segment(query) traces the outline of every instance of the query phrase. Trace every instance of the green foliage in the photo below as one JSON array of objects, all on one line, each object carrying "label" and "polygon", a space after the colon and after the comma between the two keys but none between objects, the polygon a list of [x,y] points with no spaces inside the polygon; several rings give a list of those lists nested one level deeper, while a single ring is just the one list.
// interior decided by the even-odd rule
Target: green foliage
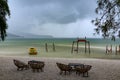
[{"label": "green foliage", "polygon": [[94,20],[92,20],[92,23],[96,26],[95,30],[97,34],[103,33],[102,34],[102,35],[104,38],[111,37],[114,41],[115,39],[115,37],[120,37],[120,0],[97,0],[97,7],[95,11],[97,15],[98,14],[101,16],[99,17]]},{"label": "green foliage", "polygon": [[4,40],[6,36],[6,30],[8,26],[7,27],[6,19],[7,21],[6,17],[7,15],[10,16],[10,12],[9,7],[7,3],[7,0],[0,0],[0,34],[1,40]]}]

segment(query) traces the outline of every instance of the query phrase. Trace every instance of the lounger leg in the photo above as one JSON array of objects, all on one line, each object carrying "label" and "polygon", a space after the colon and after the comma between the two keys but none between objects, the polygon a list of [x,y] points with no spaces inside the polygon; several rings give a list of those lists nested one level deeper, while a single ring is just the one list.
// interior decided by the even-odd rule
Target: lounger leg
[{"label": "lounger leg", "polygon": [[60,76],[62,73],[62,71],[60,71]]},{"label": "lounger leg", "polygon": [[71,73],[71,71],[69,71],[69,76]]},{"label": "lounger leg", "polygon": [[65,74],[66,76],[66,72],[65,70]]},{"label": "lounger leg", "polygon": [[[84,73],[83,72],[83,77],[88,77],[88,72]],[[85,76],[85,74],[86,74],[86,75]]]},{"label": "lounger leg", "polygon": [[79,71],[78,73],[79,77],[81,73]]},{"label": "lounger leg", "polygon": [[21,68],[21,72],[23,69],[25,68]]},{"label": "lounger leg", "polygon": [[83,73],[83,77],[85,77],[85,73]]},{"label": "lounger leg", "polygon": [[80,72],[76,71],[76,75],[79,75],[79,73]]},{"label": "lounger leg", "polygon": [[19,71],[19,68],[16,69]]},{"label": "lounger leg", "polygon": [[40,69],[42,73],[43,72],[44,72],[42,68]]},{"label": "lounger leg", "polygon": [[87,78],[89,76],[87,71]]},{"label": "lounger leg", "polygon": [[29,66],[27,64],[25,67],[25,70],[29,69]]},{"label": "lounger leg", "polygon": [[34,72],[35,72],[35,69],[31,70]]},{"label": "lounger leg", "polygon": [[39,72],[39,69],[37,69],[37,72]]},{"label": "lounger leg", "polygon": [[42,69],[40,67],[40,69],[42,73]]}]

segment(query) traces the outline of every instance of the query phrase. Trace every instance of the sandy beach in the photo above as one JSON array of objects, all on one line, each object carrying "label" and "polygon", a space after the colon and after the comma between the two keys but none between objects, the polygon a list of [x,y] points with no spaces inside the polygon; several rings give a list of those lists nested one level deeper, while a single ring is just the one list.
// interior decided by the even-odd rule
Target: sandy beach
[{"label": "sandy beach", "polygon": [[[78,59],[72,58],[74,59],[66,58],[48,58],[32,57],[21,57],[13,56],[15,57],[11,56],[1,56],[0,59],[0,80],[119,80],[120,78],[120,61],[118,60],[114,60],[100,59],[96,59],[82,58]],[[67,64],[72,62],[75,63],[79,63],[92,65],[92,69],[89,72],[89,77],[83,77],[75,74],[75,72],[71,72],[73,73],[69,75],[61,75],[59,74],[59,70],[57,66],[56,67],[56,62],[59,62]],[[17,69],[15,65],[13,63],[13,59],[17,59],[22,61],[26,63],[30,60],[35,60],[44,61],[45,63],[44,72],[32,72],[32,71],[30,68],[29,70],[17,71]]]}]

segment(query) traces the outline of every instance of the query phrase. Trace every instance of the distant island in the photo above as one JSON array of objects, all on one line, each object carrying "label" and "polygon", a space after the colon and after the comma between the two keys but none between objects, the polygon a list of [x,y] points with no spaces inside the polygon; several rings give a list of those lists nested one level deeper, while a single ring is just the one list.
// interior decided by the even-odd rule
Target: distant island
[{"label": "distant island", "polygon": [[10,33],[7,33],[7,38],[6,36],[7,39],[18,38],[53,38],[53,36],[49,35],[37,35],[28,33],[19,35]]}]

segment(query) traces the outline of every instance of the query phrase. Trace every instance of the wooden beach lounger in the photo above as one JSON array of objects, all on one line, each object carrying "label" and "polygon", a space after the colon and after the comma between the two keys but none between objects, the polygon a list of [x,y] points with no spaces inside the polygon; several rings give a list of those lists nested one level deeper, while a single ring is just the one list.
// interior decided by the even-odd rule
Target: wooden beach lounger
[{"label": "wooden beach lounger", "polygon": [[78,75],[83,74],[83,77],[88,77],[88,71],[93,67],[90,65],[84,65],[84,67],[79,67],[79,66],[75,68],[76,74],[80,74]]},{"label": "wooden beach lounger", "polygon": [[32,60],[30,61],[28,61],[29,66],[32,68],[33,72],[35,72],[35,69],[38,73],[40,69],[43,73],[44,70],[43,69],[45,65],[46,64],[42,61],[38,61]]},{"label": "wooden beach lounger", "polygon": [[27,64],[19,60],[14,59],[13,61],[15,65],[16,67],[17,65],[17,70],[19,70],[28,69],[29,67]]},{"label": "wooden beach lounger", "polygon": [[68,65],[60,63],[56,63],[58,68],[60,69],[60,75],[64,72],[66,76],[67,71],[68,73],[69,71],[69,75],[72,69],[72,67]]}]

